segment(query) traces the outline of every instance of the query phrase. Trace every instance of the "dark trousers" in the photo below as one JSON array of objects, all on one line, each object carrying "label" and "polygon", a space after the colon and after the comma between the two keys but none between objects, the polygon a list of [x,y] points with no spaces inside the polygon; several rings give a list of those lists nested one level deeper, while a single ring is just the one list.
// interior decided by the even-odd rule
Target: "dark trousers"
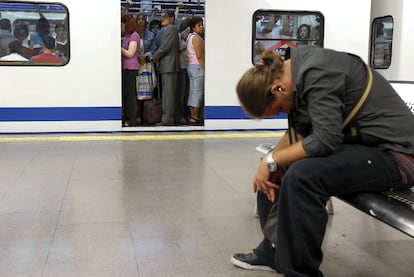
[{"label": "dark trousers", "polygon": [[176,97],[177,77],[177,72],[170,72],[161,74],[162,88],[162,123],[175,123],[176,101],[177,101]]},{"label": "dark trousers", "polygon": [[[321,247],[325,232],[328,217],[326,209],[326,203],[330,196],[334,196],[367,191],[384,191],[400,186],[401,178],[398,168],[387,152],[371,147],[356,145],[344,145],[342,150],[329,156],[303,159],[293,163],[285,173],[278,197],[278,223],[276,229],[277,234],[276,239],[275,266],[287,276],[324,276],[319,269],[323,256]],[[265,241],[260,244],[256,251],[267,250],[266,254],[271,255]]]},{"label": "dark trousers", "polygon": [[124,114],[124,120],[131,124],[135,124],[137,115],[137,106],[136,83],[136,78],[138,70],[130,70],[122,69],[122,102]]},{"label": "dark trousers", "polygon": [[175,116],[177,124],[178,123],[180,123],[181,119],[184,118],[186,119],[190,117],[187,105],[188,95],[188,78],[186,69],[184,68],[185,69],[180,69],[180,70],[177,75],[177,82],[176,103],[176,112]]},{"label": "dark trousers", "polygon": [[[266,237],[265,228],[267,232],[272,232],[269,229],[269,221],[277,221],[278,206],[277,197],[274,203],[268,200],[267,196],[263,192],[259,191],[257,193],[257,207],[261,229],[265,237],[254,250],[255,253],[265,265],[269,266],[275,269],[275,249],[270,241]],[[276,229],[272,231],[276,233]],[[278,268],[277,271],[281,271]],[[278,195],[276,193],[276,198]]]}]

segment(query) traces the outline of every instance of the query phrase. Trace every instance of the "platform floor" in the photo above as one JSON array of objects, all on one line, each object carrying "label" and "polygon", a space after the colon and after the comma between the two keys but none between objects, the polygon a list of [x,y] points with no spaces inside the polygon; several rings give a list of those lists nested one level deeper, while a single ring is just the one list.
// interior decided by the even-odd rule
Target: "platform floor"
[{"label": "platform floor", "polygon": [[[58,277],[63,276],[182,277],[217,276],[221,277],[282,276],[275,273],[246,271],[235,267],[228,260],[233,252],[250,252],[262,238],[258,221],[253,215],[255,196],[252,191],[251,182],[260,156],[254,149],[260,143],[278,141],[270,137],[275,133],[206,133],[106,134],[90,135],[0,136],[0,277],[25,276]],[[326,276],[358,276],[365,277],[414,276],[414,240],[358,211],[334,198],[335,214],[330,217],[324,248],[325,257],[322,268]]]}]

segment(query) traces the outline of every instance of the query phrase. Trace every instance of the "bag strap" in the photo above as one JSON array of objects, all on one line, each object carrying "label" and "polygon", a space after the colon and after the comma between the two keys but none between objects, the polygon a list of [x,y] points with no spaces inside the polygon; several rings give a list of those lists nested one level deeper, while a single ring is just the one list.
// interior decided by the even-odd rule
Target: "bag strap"
[{"label": "bag strap", "polygon": [[362,107],[366,101],[369,95],[372,90],[373,84],[373,74],[371,68],[367,65],[366,64],[367,74],[367,78],[365,88],[358,101],[355,105],[352,110],[347,116],[344,121],[342,125],[342,129],[343,129],[349,125],[349,124],[355,117]]}]

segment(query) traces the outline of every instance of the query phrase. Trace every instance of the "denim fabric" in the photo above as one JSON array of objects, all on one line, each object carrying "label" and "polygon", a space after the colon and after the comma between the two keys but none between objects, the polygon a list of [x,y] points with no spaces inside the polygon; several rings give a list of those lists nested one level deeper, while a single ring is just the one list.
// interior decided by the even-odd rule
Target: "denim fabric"
[{"label": "denim fabric", "polygon": [[204,93],[204,70],[200,65],[196,64],[190,64],[187,66],[187,70],[189,79],[189,96],[187,104],[191,107],[201,107],[203,101]]}]

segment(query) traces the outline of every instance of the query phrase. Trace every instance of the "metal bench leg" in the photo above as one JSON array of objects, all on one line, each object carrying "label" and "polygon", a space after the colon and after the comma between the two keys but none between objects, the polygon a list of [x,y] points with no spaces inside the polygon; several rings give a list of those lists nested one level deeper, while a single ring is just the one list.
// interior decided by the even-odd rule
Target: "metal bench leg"
[{"label": "metal bench leg", "polygon": [[257,201],[255,201],[254,210],[254,216],[258,218],[260,216],[258,214]]}]

